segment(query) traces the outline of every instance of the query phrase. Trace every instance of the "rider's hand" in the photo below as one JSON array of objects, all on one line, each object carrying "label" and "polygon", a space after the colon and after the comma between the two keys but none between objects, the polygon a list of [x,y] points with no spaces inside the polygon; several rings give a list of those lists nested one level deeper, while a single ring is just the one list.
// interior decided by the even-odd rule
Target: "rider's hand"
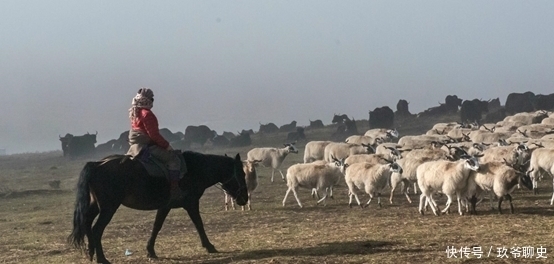
[{"label": "rider's hand", "polygon": [[170,151],[174,150],[173,149],[170,144],[166,149],[166,150]]}]

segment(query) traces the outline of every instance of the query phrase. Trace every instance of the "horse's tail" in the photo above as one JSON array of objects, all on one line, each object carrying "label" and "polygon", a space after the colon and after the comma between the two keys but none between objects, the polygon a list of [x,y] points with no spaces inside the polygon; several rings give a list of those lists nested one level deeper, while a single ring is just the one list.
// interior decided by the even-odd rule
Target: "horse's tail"
[{"label": "horse's tail", "polygon": [[80,174],[77,186],[77,192],[74,212],[73,223],[73,229],[71,233],[67,239],[68,243],[79,249],[84,249],[85,244],[84,241],[84,236],[85,238],[87,228],[91,228],[86,226],[86,215],[89,209],[90,205],[90,201],[89,182],[97,163],[93,162],[87,162]]}]

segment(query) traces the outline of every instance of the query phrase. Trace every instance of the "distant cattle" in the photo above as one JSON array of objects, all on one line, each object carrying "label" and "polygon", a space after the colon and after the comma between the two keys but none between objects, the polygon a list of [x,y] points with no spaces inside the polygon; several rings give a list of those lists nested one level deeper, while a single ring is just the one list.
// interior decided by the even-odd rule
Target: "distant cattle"
[{"label": "distant cattle", "polygon": [[445,99],[445,108],[447,112],[452,113],[456,113],[462,105],[463,100],[457,97],[457,95],[447,95]]},{"label": "distant cattle", "polygon": [[167,128],[163,128],[159,130],[160,135],[162,135],[162,136],[166,141],[170,142],[183,139],[184,138],[184,134],[181,138],[178,134],[175,134],[170,130]]},{"label": "distant cattle", "polygon": [[316,129],[323,128],[325,127],[322,121],[323,120],[318,119],[314,121],[309,120],[310,124],[308,128],[311,129]]},{"label": "distant cattle", "polygon": [[304,128],[300,127],[297,127],[295,132],[289,132],[287,135],[287,142],[291,142],[303,140],[306,140],[306,137],[304,133]]},{"label": "distant cattle", "polygon": [[379,107],[374,109],[373,111],[369,111],[369,128],[393,128],[394,126],[394,112],[387,106],[382,106],[384,107]]},{"label": "distant cattle", "polygon": [[297,122],[295,121],[293,121],[289,124],[282,125],[279,129],[279,132],[291,132],[296,131]]},{"label": "distant cattle", "polygon": [[74,136],[70,134],[66,134],[65,138],[59,137],[62,142],[62,149],[64,153],[64,156],[75,157],[85,156],[94,154],[96,149],[95,147],[97,134],[90,134],[89,133],[79,136]]},{"label": "distant cattle", "polygon": [[73,135],[68,133],[63,137],[59,136],[59,140],[61,141],[61,145],[63,153],[63,156],[69,156],[69,143]]},{"label": "distant cattle", "polygon": [[128,151],[130,146],[129,143],[129,130],[122,132],[117,140],[112,147],[115,152],[116,150],[116,153],[120,153],[124,154]]},{"label": "distant cattle", "polygon": [[266,124],[265,125],[260,123],[259,133],[265,133],[267,134],[271,133],[275,133],[279,131],[279,127],[277,127],[274,123],[270,123]]},{"label": "distant cattle", "polygon": [[467,100],[463,101],[461,111],[460,109],[460,114],[461,122],[475,122],[480,123],[482,118],[483,114],[488,112],[488,102],[477,99],[473,99],[475,100]]},{"label": "distant cattle", "polygon": [[332,121],[333,124],[343,124],[346,120],[350,120],[346,114],[339,115],[335,114],[334,115]]},{"label": "distant cattle", "polygon": [[[489,107],[489,113],[486,114],[484,121],[484,123],[495,123],[504,120],[504,119],[507,115],[506,116],[506,111],[504,107],[500,107],[495,110],[491,111]],[[490,108],[490,103],[489,106]]]},{"label": "distant cattle", "polygon": [[225,131],[221,134],[224,136],[228,139],[230,140],[231,139],[237,136],[234,133],[226,131]]},{"label": "distant cattle", "polygon": [[501,108],[502,108],[499,98],[495,98],[488,101],[488,107],[489,113],[495,112]]},{"label": "distant cattle", "polygon": [[440,104],[439,106],[431,107],[419,113],[418,113],[417,117],[420,118],[424,118],[440,116],[447,114],[448,112],[446,105],[447,104]]},{"label": "distant cattle", "polygon": [[230,141],[230,139],[229,139],[223,135],[217,135],[213,138],[209,140],[212,142],[213,146],[220,147],[226,146],[229,145]]},{"label": "distant cattle", "polygon": [[535,94],[531,92],[526,92],[524,93],[510,93],[507,98],[505,104],[506,114],[511,115],[522,112],[531,112],[535,110],[533,103],[535,99]]},{"label": "distant cattle", "polygon": [[117,145],[118,141],[117,139],[113,139],[101,144],[98,144],[96,147],[96,153],[111,154],[120,154],[119,151],[119,149],[117,149],[117,150],[113,147]]},{"label": "distant cattle", "polygon": [[338,125],[336,132],[333,133],[330,138],[333,141],[342,142],[347,138],[350,136],[359,134],[357,128],[356,122],[354,119],[350,120],[351,119],[348,119],[343,122],[345,123],[339,126]]},{"label": "distant cattle", "polygon": [[244,129],[240,132],[239,133],[239,134],[243,133],[247,133],[251,135],[255,134],[253,130],[254,129],[250,129],[246,130]]},{"label": "distant cattle", "polygon": [[545,95],[540,94],[535,96],[535,102],[534,100],[535,110],[552,110],[554,107],[554,92],[553,94]]},{"label": "distant cattle", "polygon": [[191,149],[189,148],[193,145],[192,144],[196,143],[202,146],[205,144],[208,139],[214,138],[217,134],[216,132],[212,130],[208,127],[204,125],[196,126],[192,126],[192,125],[186,127],[183,142],[184,140],[184,149]]},{"label": "distant cattle", "polygon": [[252,141],[249,133],[245,132],[243,133],[241,133],[236,137],[230,140],[229,146],[232,147],[241,147],[248,146],[252,144]]},{"label": "distant cattle", "polygon": [[397,111],[395,113],[396,116],[411,116],[411,114],[409,110],[409,102],[403,99],[400,99],[397,104],[396,109],[397,107]]}]

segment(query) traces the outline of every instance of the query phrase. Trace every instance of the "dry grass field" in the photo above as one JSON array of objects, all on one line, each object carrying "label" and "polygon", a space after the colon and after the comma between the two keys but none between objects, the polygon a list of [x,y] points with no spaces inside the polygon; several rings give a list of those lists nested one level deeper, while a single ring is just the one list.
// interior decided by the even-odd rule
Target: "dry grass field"
[{"label": "dry grass field", "polygon": [[[390,263],[554,263],[554,207],[549,205],[552,187],[550,177],[540,183],[540,195],[534,195],[528,190],[517,190],[513,193],[515,214],[510,214],[508,203],[504,203],[504,215],[490,210],[488,200],[478,206],[478,215],[459,215],[455,212],[437,217],[432,214],[418,215],[418,196],[412,194],[413,204],[409,204],[399,192],[393,205],[385,198],[381,209],[374,201],[368,208],[348,207],[347,190],[344,183],[335,188],[335,199],[328,202],[326,206],[317,206],[309,191],[301,188],[298,194],[305,208],[299,208],[293,196],[289,197],[285,208],[281,204],[287,187],[278,175],[274,183],[270,182],[271,169],[258,168],[260,183],[253,195],[251,211],[224,211],[223,193],[215,187],[208,189],[201,200],[201,213],[208,236],[220,253],[209,254],[202,248],[194,227],[184,210],[171,210],[157,241],[156,248],[159,260],[149,260],[146,256],[146,244],[155,216],[155,211],[139,211],[121,207],[105,231],[103,241],[106,257],[114,263]],[[72,215],[75,196],[74,190],[79,172],[88,159],[72,160],[63,158],[60,152],[0,156],[0,263],[90,263],[83,253],[70,247],[64,242],[72,227]],[[432,123],[447,120],[410,121],[400,122],[398,128],[401,135],[421,133],[432,127]],[[253,138],[254,146],[279,146],[285,141],[286,133],[262,137],[257,135]],[[244,158],[251,147],[238,149],[215,149],[207,147],[198,151],[220,154],[240,154]],[[282,167],[284,174],[289,165],[302,162],[304,142],[298,142],[300,153],[288,155]],[[305,131],[310,140],[326,139],[333,132],[333,126],[315,131]],[[361,121],[358,126],[360,132],[367,130],[367,121]],[[447,255],[447,248],[456,249],[457,258]],[[480,259],[476,247],[480,247],[483,252]],[[467,246],[466,257],[459,251]],[[128,256],[124,254],[127,249],[133,253]],[[444,207],[445,198],[439,202]]]}]

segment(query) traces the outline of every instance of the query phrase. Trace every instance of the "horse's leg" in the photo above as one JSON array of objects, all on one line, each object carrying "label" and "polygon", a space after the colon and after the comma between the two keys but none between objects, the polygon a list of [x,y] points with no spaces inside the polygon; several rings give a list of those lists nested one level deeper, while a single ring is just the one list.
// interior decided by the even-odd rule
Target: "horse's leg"
[{"label": "horse's leg", "polygon": [[106,227],[108,225],[119,206],[119,204],[110,206],[111,205],[106,205],[101,208],[98,219],[92,228],[92,232],[94,247],[96,251],[97,263],[109,264],[110,263],[105,257],[102,246],[101,242],[101,238]]},{"label": "horse's leg", "polygon": [[199,212],[199,201],[196,201],[186,207],[184,207],[195,226],[199,235],[202,245],[208,252],[209,253],[216,253],[218,252],[215,248],[213,244],[211,244],[205,232],[205,230],[203,224],[202,219]]},{"label": "horse's leg", "polygon": [[85,230],[88,241],[88,250],[89,260],[92,261],[93,259],[94,254],[95,250],[95,244],[92,235],[92,225],[94,220],[99,213],[99,209],[97,204],[95,202],[91,202],[89,209],[86,214],[86,223],[85,221],[86,230]]},{"label": "horse's leg", "polygon": [[[157,210],[156,216],[151,235],[147,243],[147,257],[152,258],[158,258],[155,252],[154,248],[156,239],[158,234],[161,229],[166,218],[171,209],[172,208],[164,208]],[[227,198],[227,193],[226,196]]]}]

